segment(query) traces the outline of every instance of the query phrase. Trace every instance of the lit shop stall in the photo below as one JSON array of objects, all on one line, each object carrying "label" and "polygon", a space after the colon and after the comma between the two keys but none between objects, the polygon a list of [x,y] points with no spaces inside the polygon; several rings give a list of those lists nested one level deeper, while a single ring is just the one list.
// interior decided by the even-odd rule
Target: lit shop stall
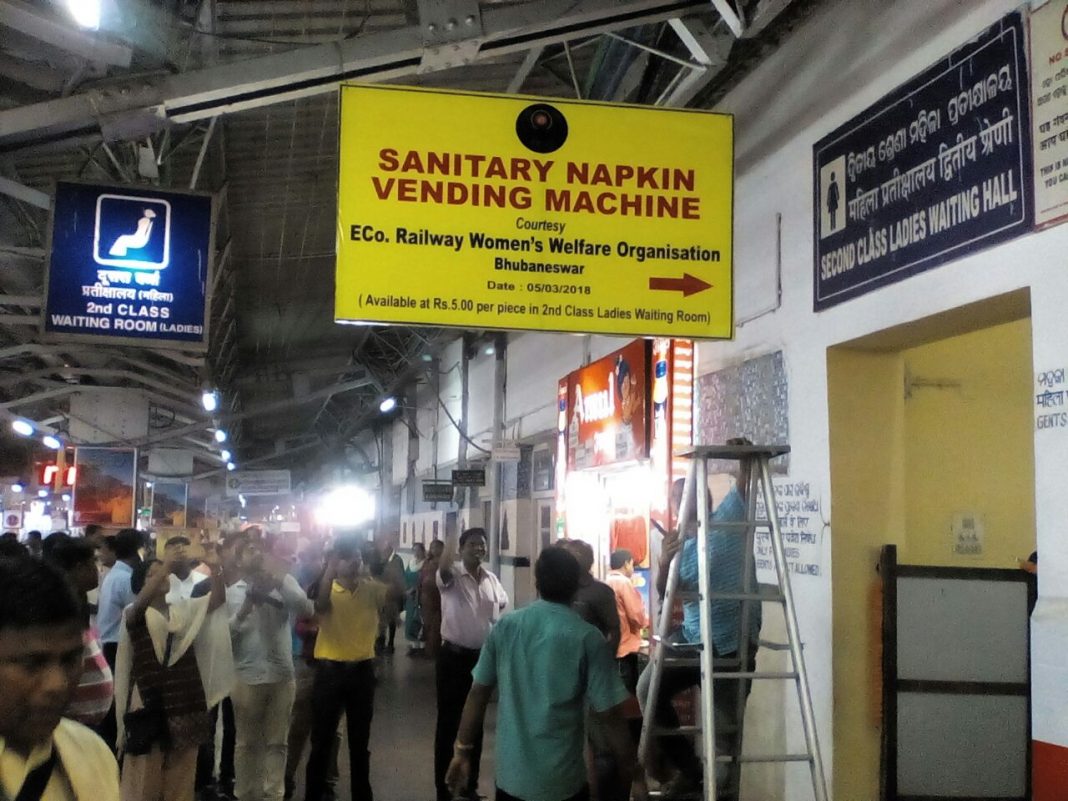
[{"label": "lit shop stall", "polygon": [[668,501],[672,480],[684,476],[686,462],[671,458],[673,451],[692,444],[693,414],[694,352],[693,342],[663,338],[636,341],[560,379],[558,391],[557,530],[563,536],[588,541],[595,552],[595,573],[602,577],[607,571],[611,552],[624,547],[634,555],[638,587],[649,606],[650,566],[658,555],[660,538],[653,532],[652,519],[669,526]]}]

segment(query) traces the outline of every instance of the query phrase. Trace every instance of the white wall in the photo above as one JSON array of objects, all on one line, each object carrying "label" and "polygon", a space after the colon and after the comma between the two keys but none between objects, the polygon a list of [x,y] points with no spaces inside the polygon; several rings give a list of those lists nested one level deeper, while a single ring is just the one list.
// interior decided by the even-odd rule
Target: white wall
[{"label": "white wall", "polygon": [[[1035,371],[1068,366],[1068,327],[1063,323],[1068,293],[1068,225],[1035,234],[943,266],[817,314],[812,311],[812,146],[816,141],[1016,7],[1013,0],[936,1],[887,3],[877,0],[841,0],[822,7],[724,100],[719,109],[736,114],[736,316],[742,320],[774,301],[774,234],[776,214],[782,214],[783,300],[781,309],[742,326],[733,342],[702,343],[697,354],[700,375],[759,354],[783,349],[789,383],[792,479],[809,481],[824,510],[830,510],[826,350],[831,345],[1022,287],[1032,286]],[[1036,431],[1036,498],[1043,595],[1064,594],[1068,572],[1068,539],[1063,536],[1063,521],[1068,519],[1068,494],[1062,491],[1068,458],[1068,430]],[[1045,699],[1036,709],[1034,738],[1068,745],[1068,673],[1062,656],[1068,649],[1064,609],[1068,599],[1045,598],[1034,619],[1035,697]],[[831,592],[830,537],[824,537],[824,575],[794,579],[824,755],[829,775],[832,755]],[[807,800],[810,792],[803,781],[791,781],[784,797]],[[804,749],[797,725],[790,726],[788,750]],[[747,719],[747,734],[763,724]],[[842,699],[838,703],[866,703],[865,699]]]}]

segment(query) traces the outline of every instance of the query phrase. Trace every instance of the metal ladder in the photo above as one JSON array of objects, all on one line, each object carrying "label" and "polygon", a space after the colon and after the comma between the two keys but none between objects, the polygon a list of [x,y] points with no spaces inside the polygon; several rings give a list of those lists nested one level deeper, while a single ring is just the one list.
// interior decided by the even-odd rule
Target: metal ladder
[{"label": "metal ladder", "polygon": [[[746,521],[715,522],[714,529],[746,537],[744,578],[742,593],[710,593],[710,572],[716,568],[705,558],[698,558],[698,592],[688,594],[679,590],[680,550],[672,560],[653,649],[649,690],[643,705],[644,715],[638,758],[647,766],[652,737],[700,735],[704,774],[704,798],[716,801],[716,763],[776,763],[805,762],[809,763],[815,801],[827,801],[828,794],[799,632],[769,465],[770,460],[790,452],[789,446],[715,445],[697,447],[677,455],[691,459],[678,515],[680,528],[689,518],[691,497],[697,497],[697,534],[686,532],[684,538],[695,536],[698,556],[708,554],[708,533],[712,511],[708,505],[708,467],[708,459],[737,461],[746,480]],[[796,754],[718,755],[716,751],[712,679],[793,680],[796,686],[807,751]],[[695,656],[668,657],[662,644],[668,641],[676,597],[701,602],[700,630],[702,643],[712,643],[711,624],[706,603],[711,600],[734,600],[742,602],[738,660],[715,660],[712,647],[690,646]],[[749,658],[749,605],[766,601],[783,604],[788,640],[787,644],[760,644],[790,653],[794,670],[783,672],[745,671]],[[700,666],[701,710],[699,725],[675,729],[655,725],[655,715],[664,668]],[[755,529],[769,529],[778,586],[753,586]],[[741,748],[744,705],[746,701],[743,681],[737,681],[739,707],[737,741]],[[766,517],[758,520],[756,500],[758,490],[764,501]]]}]

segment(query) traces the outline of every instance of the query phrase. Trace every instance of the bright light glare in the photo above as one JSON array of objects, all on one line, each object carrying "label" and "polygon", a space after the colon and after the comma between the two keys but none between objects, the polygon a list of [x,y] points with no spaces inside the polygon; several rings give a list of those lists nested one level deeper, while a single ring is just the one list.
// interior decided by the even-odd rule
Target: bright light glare
[{"label": "bright light glare", "polygon": [[66,4],[75,21],[80,27],[93,30],[98,29],[100,24],[101,10],[101,5],[100,0],[66,0]]},{"label": "bright light glare", "polygon": [[40,489],[38,492],[38,497],[43,498],[44,498],[48,497],[49,493],[50,492],[46,489]]},{"label": "bright light glare", "polygon": [[16,483],[11,486],[11,491],[17,494],[22,493],[24,489],[22,485],[18,483]]},{"label": "bright light glare", "polygon": [[202,405],[206,412],[214,412],[218,407],[218,396],[216,392],[212,390],[213,391],[205,391],[202,395]]},{"label": "bright light glare", "polygon": [[226,468],[227,470],[232,472],[232,471],[236,470],[236,464],[232,461],[227,463]]},{"label": "bright light glare", "polygon": [[217,429],[214,434],[215,441],[220,444],[227,442],[227,433],[221,429]]},{"label": "bright light glare", "polygon": [[375,515],[375,497],[360,485],[345,485],[333,489],[322,498],[316,512],[316,519],[320,524],[340,528],[355,526],[370,521]]},{"label": "bright light glare", "polygon": [[384,399],[380,404],[380,412],[385,414],[396,408],[397,402],[395,397],[390,396]]},{"label": "bright light glare", "polygon": [[12,420],[11,427],[16,433],[22,436],[32,436],[34,432],[34,426],[28,421],[20,419]]},{"label": "bright light glare", "polygon": [[232,455],[229,450],[224,449],[220,452],[220,456],[223,461],[227,462],[231,461]]},{"label": "bright light glare", "polygon": [[70,502],[71,498],[72,497],[68,494],[63,494],[61,497],[64,502]]},{"label": "bright light glare", "polygon": [[48,448],[54,450],[58,450],[63,446],[59,439],[51,435],[47,435],[42,438],[43,444]]}]

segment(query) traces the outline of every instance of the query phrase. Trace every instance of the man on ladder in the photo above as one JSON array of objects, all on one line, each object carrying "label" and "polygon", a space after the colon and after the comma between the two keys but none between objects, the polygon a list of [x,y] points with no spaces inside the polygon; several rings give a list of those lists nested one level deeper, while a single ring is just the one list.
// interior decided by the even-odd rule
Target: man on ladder
[{"label": "man on ladder", "polygon": [[[688,509],[687,520],[679,522],[679,529],[664,533],[657,583],[658,594],[664,599],[671,560],[681,550],[677,587],[684,596],[682,626],[673,631],[665,645],[664,667],[654,713],[657,727],[678,728],[679,721],[671,700],[677,693],[700,684],[701,674],[697,658],[701,644],[701,601],[697,599],[699,567],[696,530],[698,505],[694,492],[683,505],[684,480],[678,479],[672,489],[672,505],[677,515],[682,508]],[[735,476],[735,485],[711,515],[707,546],[711,592],[739,594],[757,586],[754,559],[746,559],[747,536],[715,526],[719,523],[743,523],[748,515],[749,462],[741,461]],[[763,611],[758,601],[708,600],[714,660],[732,671],[754,672]],[[716,678],[713,692],[716,755],[740,756],[744,710],[751,683],[749,678]],[[664,789],[663,798],[701,797],[703,766],[687,734],[660,736],[659,742],[663,757],[678,773]],[[734,761],[716,765],[716,801],[738,801],[741,763]],[[639,680],[637,697],[643,702],[647,699],[652,670],[651,662]],[[747,439],[729,440],[731,446],[752,445]],[[750,575],[746,582],[747,561]]]}]

